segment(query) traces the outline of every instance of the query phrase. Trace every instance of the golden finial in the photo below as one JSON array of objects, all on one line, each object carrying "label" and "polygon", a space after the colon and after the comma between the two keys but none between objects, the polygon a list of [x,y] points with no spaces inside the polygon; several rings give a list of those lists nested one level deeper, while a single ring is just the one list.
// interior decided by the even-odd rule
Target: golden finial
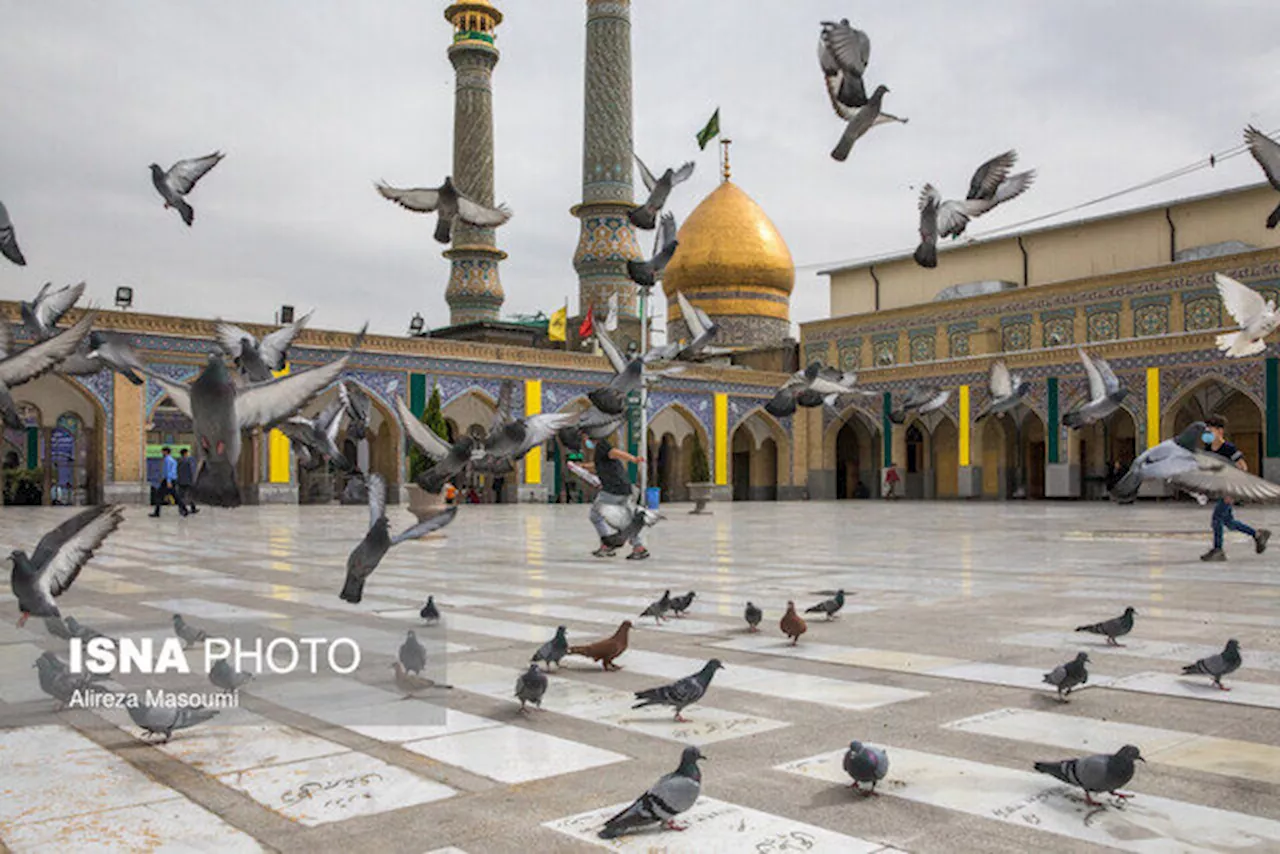
[{"label": "golden finial", "polygon": [[722,139],[721,144],[723,152],[722,158],[723,162],[722,168],[723,182],[728,182],[730,177],[729,147],[732,141],[731,139]]}]

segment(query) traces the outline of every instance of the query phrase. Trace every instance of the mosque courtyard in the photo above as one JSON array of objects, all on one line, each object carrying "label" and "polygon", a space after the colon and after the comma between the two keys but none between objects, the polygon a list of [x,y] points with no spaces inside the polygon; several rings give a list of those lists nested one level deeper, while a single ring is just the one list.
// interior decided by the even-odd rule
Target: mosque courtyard
[{"label": "mosque courtyard", "polygon": [[[363,654],[355,673],[260,674],[213,720],[149,745],[120,709],[76,708],[53,713],[31,666],[42,650],[69,651],[38,619],[0,627],[0,835],[11,851],[198,851],[581,852],[605,849],[634,852],[1278,851],[1280,842],[1280,556],[1228,535],[1228,563],[1204,564],[1209,509],[1186,504],[856,502],[712,504],[707,516],[675,503],[651,534],[648,562],[595,559],[586,506],[465,505],[445,534],[394,548],[370,579],[360,606],[339,600],[346,557],[369,523],[365,508],[272,506],[151,519],[137,506],[59,602],[62,612],[113,639],[173,638],[172,614],[218,637],[351,637]],[[595,837],[602,822],[675,767],[687,743],[705,752],[701,795],[683,831],[642,832],[608,842]],[[573,644],[605,638],[626,618],[636,624],[616,673],[575,655],[552,675],[541,711],[521,715],[512,687],[534,651],[563,624]],[[1033,770],[1033,762],[1116,751],[1126,743],[1143,752],[1125,803],[1102,793],[1103,809],[1086,807],[1081,792]],[[711,657],[726,665],[681,724],[664,708],[632,709],[633,693],[696,672]],[[428,646],[427,674],[454,686],[402,700],[391,665],[408,629]],[[850,790],[840,757],[854,738],[887,750],[891,768],[873,798]],[[0,547],[28,549],[68,511],[6,507],[0,515]],[[785,603],[812,606],[840,587],[850,595],[836,620],[813,619],[794,648],[777,628]],[[1182,665],[1220,650],[1228,638],[1239,639],[1245,663],[1220,692],[1204,676],[1180,676]],[[1040,677],[1083,650],[1091,656],[1089,684],[1062,703]],[[1128,605],[1137,609],[1136,626],[1117,649],[1073,628],[1118,615]],[[687,616],[660,623],[636,615],[665,591],[698,593]],[[1280,510],[1245,506],[1240,518],[1280,531]],[[763,632],[748,635],[742,614],[747,599],[764,608]],[[431,594],[444,617],[427,627],[417,612]],[[135,689],[162,678],[133,673],[118,682]],[[408,512],[391,507],[393,531],[408,523]],[[175,677],[211,691],[202,673]],[[6,588],[4,613],[17,617]]]}]

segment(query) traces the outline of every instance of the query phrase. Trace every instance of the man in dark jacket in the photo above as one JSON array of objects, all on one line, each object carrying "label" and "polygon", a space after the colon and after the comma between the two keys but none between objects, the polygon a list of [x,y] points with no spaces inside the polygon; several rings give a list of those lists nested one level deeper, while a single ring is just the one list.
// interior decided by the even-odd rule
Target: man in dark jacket
[{"label": "man in dark jacket", "polygon": [[194,461],[189,455],[188,449],[184,448],[180,450],[180,457],[177,464],[177,482],[176,501],[180,507],[186,507],[189,513],[195,513],[199,512],[190,497],[191,489],[194,483],[195,475]]}]

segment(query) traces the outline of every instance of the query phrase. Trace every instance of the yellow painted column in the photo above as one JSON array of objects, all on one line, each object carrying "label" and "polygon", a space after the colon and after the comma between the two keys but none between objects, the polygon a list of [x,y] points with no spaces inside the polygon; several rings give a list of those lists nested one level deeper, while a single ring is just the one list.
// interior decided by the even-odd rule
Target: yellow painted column
[{"label": "yellow painted column", "polygon": [[[533,448],[526,454],[524,462],[524,484],[542,484],[542,474],[541,470],[544,450],[542,444]],[[541,414],[542,390],[541,380],[525,380],[525,416]]]},{"label": "yellow painted column", "polygon": [[[279,430],[271,430],[268,436],[268,483],[289,483],[291,479],[290,454],[290,443],[288,437]],[[291,367],[287,364],[281,371],[273,372],[273,376],[280,377],[288,375]]]},{"label": "yellow painted column", "polygon": [[729,440],[728,429],[728,404],[727,393],[715,393],[714,398],[714,442],[715,448],[714,471],[714,481],[716,485],[727,485],[728,481]]},{"label": "yellow painted column", "polygon": [[1147,448],[1153,447],[1161,442],[1160,407],[1160,376],[1158,367],[1149,367],[1146,372],[1147,415],[1146,434]]},{"label": "yellow painted column", "polygon": [[108,450],[113,456],[114,481],[129,483],[138,483],[146,480],[145,458],[146,430],[144,413],[146,385],[135,386],[119,373],[114,373],[113,380],[114,431],[112,445]]},{"label": "yellow painted column", "polygon": [[958,432],[959,438],[958,459],[960,467],[968,467],[971,463],[971,442],[970,431],[971,427],[970,390],[969,385],[960,385],[959,390],[959,428]]}]

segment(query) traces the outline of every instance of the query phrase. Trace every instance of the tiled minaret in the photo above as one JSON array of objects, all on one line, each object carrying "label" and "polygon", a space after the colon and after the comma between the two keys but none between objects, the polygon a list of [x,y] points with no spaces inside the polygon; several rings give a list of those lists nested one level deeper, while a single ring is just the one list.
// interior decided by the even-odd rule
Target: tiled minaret
[{"label": "tiled minaret", "polygon": [[583,201],[570,211],[581,220],[580,240],[574,256],[574,267],[579,277],[579,318],[591,305],[603,316],[611,294],[618,293],[620,327],[616,342],[625,347],[627,341],[638,341],[638,289],[626,274],[626,261],[642,257],[635,231],[626,216],[633,204],[633,165],[630,0],[586,0],[586,29],[583,162]]},{"label": "tiled minaret", "polygon": [[[492,96],[492,72],[499,59],[499,52],[495,46],[495,29],[504,17],[488,0],[469,0],[448,6],[444,16],[454,27],[453,42],[447,52],[456,74],[453,170],[452,177],[458,190],[481,204],[494,204],[494,158]],[[452,247],[443,254],[451,260],[451,273],[445,296],[449,306],[451,325],[498,318],[504,295],[499,276],[498,263],[508,256],[496,248],[494,229],[477,228],[455,221],[452,236]]]}]

